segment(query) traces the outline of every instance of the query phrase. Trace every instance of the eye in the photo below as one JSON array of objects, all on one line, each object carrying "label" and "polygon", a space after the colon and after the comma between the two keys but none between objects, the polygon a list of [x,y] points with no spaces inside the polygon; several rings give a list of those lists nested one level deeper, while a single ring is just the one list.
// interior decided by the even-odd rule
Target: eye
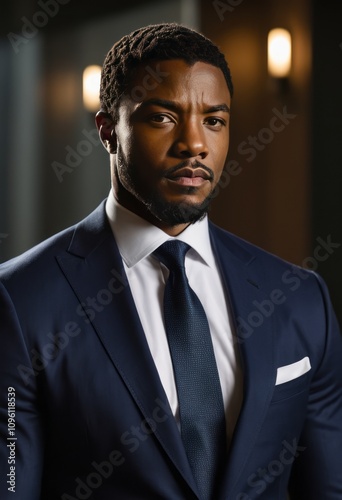
[{"label": "eye", "polygon": [[155,124],[163,124],[170,123],[173,121],[171,116],[164,114],[155,114],[150,117],[150,121],[154,123]]},{"label": "eye", "polygon": [[211,128],[216,130],[220,130],[222,127],[226,126],[226,123],[224,119],[216,117],[208,117],[207,119],[206,117],[205,124],[207,125]]}]

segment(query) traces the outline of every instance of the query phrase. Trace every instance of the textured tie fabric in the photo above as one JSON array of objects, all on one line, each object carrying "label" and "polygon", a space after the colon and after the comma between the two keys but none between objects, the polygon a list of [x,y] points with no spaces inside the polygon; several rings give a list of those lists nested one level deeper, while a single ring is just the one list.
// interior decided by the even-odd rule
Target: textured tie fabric
[{"label": "textured tie fabric", "polygon": [[219,378],[207,318],[201,302],[189,285],[185,272],[184,263],[185,255],[190,247],[186,243],[176,240],[166,242],[153,253],[169,270],[170,274],[165,286],[164,299],[164,321],[173,365],[179,404],[181,435],[191,468],[199,489],[201,499],[206,500],[214,498],[220,472],[225,461],[226,443],[226,433],[224,407]]}]

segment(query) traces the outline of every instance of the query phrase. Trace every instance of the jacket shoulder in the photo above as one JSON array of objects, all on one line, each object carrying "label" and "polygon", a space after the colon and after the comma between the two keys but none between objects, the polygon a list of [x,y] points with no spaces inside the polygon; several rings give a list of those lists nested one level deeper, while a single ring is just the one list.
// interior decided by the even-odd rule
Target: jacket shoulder
[{"label": "jacket shoulder", "polygon": [[70,243],[74,230],[76,226],[71,226],[55,234],[34,246],[23,253],[0,264],[0,281],[7,281],[12,277],[32,267],[36,267],[48,261],[63,250],[67,249]]},{"label": "jacket shoulder", "polygon": [[259,246],[248,241],[210,222],[210,231],[215,242],[219,242],[239,259],[243,259],[247,265],[255,261],[264,266],[280,269],[298,268],[308,273],[309,276],[313,272],[298,265],[293,263],[282,258],[271,252],[264,249]]}]

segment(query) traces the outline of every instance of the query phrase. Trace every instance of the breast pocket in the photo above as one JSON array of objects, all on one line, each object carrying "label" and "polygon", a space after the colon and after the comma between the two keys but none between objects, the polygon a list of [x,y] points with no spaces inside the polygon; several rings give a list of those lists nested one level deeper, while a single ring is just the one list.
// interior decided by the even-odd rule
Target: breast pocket
[{"label": "breast pocket", "polygon": [[271,403],[279,402],[279,401],[294,397],[305,391],[309,392],[310,382],[311,375],[309,370],[307,373],[287,382],[283,383],[279,385],[275,385],[274,390],[273,396],[272,398]]}]

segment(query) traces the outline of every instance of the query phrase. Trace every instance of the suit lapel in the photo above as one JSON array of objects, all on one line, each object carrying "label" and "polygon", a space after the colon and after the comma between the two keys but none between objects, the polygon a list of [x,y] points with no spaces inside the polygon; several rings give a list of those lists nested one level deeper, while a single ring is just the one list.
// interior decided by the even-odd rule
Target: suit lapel
[{"label": "suit lapel", "polygon": [[256,302],[260,305],[267,297],[260,284],[262,280],[257,271],[257,263],[252,255],[236,242],[220,230],[211,225],[212,243],[219,262],[228,294],[236,330],[236,340],[238,344],[243,374],[243,402],[231,445],[223,488],[224,498],[229,497],[235,484],[238,480],[252,450],[265,416],[272,394],[275,382],[275,370],[273,339],[273,331],[274,313],[266,317],[256,308]]},{"label": "suit lapel", "polygon": [[85,311],[88,297],[100,297],[109,302],[102,310],[91,314],[89,318],[100,341],[126,386],[142,415],[142,419],[153,420],[157,408],[161,408],[168,418],[161,424],[156,426],[154,433],[164,449],[190,486],[196,491],[196,487],[193,479],[175,420],[171,412],[167,398],[162,386],[145,337],[128,283],[119,252],[104,212],[104,207],[100,206],[95,212],[77,226],[68,252],[58,257],[59,265]]}]

